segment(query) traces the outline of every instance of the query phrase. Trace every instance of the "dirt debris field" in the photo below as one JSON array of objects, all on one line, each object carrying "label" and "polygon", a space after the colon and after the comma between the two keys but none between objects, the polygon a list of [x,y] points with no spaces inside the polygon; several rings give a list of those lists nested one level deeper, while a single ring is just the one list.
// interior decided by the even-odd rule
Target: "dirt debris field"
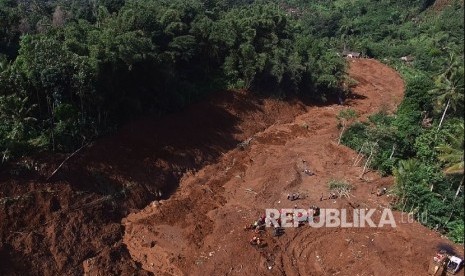
[{"label": "dirt debris field", "polygon": [[[399,213],[395,213],[398,228],[314,228],[307,226],[285,229],[285,234],[279,237],[272,237],[270,228],[262,235],[268,245],[260,250],[248,244],[253,232],[243,230],[244,225],[257,219],[268,208],[292,208],[295,204],[302,209],[315,204],[322,208],[376,208],[380,210],[388,205],[389,197],[378,197],[370,192],[374,189],[392,186],[393,178],[382,178],[375,172],[369,172],[360,180],[361,166],[352,166],[357,153],[337,143],[338,133],[336,116],[343,106],[312,107],[291,122],[273,125],[253,136],[246,148],[229,151],[215,164],[207,166],[197,173],[183,176],[179,189],[170,200],[155,202],[139,212],[131,214],[124,220],[125,230],[124,242],[127,246],[132,257],[143,265],[145,270],[167,274],[224,275],[244,274],[251,275],[426,275],[429,257],[441,246],[451,246],[449,242],[417,223],[408,223]],[[363,119],[382,108],[393,111],[402,99],[405,84],[395,71],[373,60],[360,60],[351,62],[350,75],[359,83],[354,90],[355,97],[346,103],[357,111]],[[350,198],[320,201],[320,196],[328,194],[327,182],[331,179],[345,179],[356,187]],[[286,195],[297,191],[305,194],[307,198],[291,202],[287,200]],[[309,167],[315,175],[309,176],[302,171]]]},{"label": "dirt debris field", "polygon": [[[341,109],[350,107],[356,110],[362,120],[382,109],[393,111],[403,98],[404,84],[398,73],[377,61],[368,59],[350,59],[350,76],[359,83],[353,88],[353,98],[346,100],[345,105],[309,106],[298,100],[282,101],[251,96],[239,91],[219,93],[207,101],[194,105],[182,112],[157,121],[143,120],[126,126],[114,136],[102,138],[67,163],[51,181],[44,180],[64,158],[41,157],[52,166],[22,177],[12,177],[4,172],[0,176],[0,274],[9,275],[154,275],[426,275],[430,258],[440,248],[447,248],[463,256],[463,249],[416,222],[408,224],[400,212],[394,212],[397,228],[314,228],[307,226],[286,229],[281,237],[272,237],[270,228],[261,235],[268,245],[260,249],[249,244],[254,232],[244,230],[244,226],[254,221],[268,208],[309,208],[312,204],[324,208],[377,208],[376,218],[391,199],[388,195],[379,197],[371,192],[381,187],[390,187],[394,180],[369,170],[360,180],[361,166],[353,166],[357,153],[337,142],[339,133],[336,116]],[[355,186],[349,198],[320,201],[320,196],[328,194],[327,182],[331,179],[343,179]],[[290,202],[286,197],[293,192],[305,194],[305,198]],[[314,175],[305,174],[304,169],[310,169]],[[156,195],[160,195],[165,200],[156,200]]]}]

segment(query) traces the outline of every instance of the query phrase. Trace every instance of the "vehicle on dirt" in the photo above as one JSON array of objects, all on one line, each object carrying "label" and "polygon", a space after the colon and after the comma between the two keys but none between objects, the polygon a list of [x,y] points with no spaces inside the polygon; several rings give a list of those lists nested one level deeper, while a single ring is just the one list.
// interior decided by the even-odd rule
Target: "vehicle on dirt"
[{"label": "vehicle on dirt", "polygon": [[447,266],[447,271],[450,273],[455,274],[460,270],[463,265],[463,260],[455,256],[450,256],[449,259],[449,263]]},{"label": "vehicle on dirt", "polygon": [[449,255],[445,250],[441,250],[434,256],[430,262],[428,271],[428,275],[439,276],[444,276],[455,275],[462,268],[463,264],[463,260],[457,256]]}]

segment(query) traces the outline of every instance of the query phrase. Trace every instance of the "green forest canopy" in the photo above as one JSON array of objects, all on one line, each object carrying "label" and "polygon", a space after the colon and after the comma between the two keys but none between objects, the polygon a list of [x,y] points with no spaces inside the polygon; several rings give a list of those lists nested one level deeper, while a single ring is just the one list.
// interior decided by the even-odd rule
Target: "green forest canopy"
[{"label": "green forest canopy", "polygon": [[[43,149],[66,151],[113,128],[122,122],[144,114],[160,115],[177,110],[211,92],[233,88],[246,89],[271,94],[302,93],[322,101],[332,94],[338,93],[344,76],[345,62],[336,55],[336,50],[327,49],[323,41],[310,40],[301,36],[296,22],[274,3],[237,7],[215,2],[187,1],[112,1],[90,2],[86,5],[79,5],[72,1],[58,1],[53,5],[40,2],[41,7],[3,0],[0,10],[11,18],[0,45],[3,54],[0,87],[1,115],[4,119],[0,134],[3,139],[0,148],[5,158]],[[22,106],[21,114],[13,114]]]}]

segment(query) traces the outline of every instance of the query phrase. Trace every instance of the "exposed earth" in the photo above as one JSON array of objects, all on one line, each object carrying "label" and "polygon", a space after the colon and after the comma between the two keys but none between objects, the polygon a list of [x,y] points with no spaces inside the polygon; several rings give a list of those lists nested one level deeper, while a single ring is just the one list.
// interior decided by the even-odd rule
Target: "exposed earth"
[{"label": "exposed earth", "polygon": [[[254,232],[244,230],[244,226],[254,221],[268,208],[307,208],[311,205],[327,208],[349,209],[377,208],[374,218],[379,218],[382,209],[388,207],[392,199],[389,194],[379,197],[372,193],[378,188],[391,186],[395,180],[391,177],[381,177],[377,172],[369,171],[360,178],[364,163],[353,166],[358,153],[337,143],[339,133],[337,115],[341,109],[350,107],[356,110],[361,121],[381,109],[393,112],[402,99],[405,84],[397,72],[373,59],[350,60],[349,75],[358,82],[352,90],[354,96],[341,105],[314,106],[295,99],[266,99],[241,92],[222,92],[177,114],[155,121],[149,119],[129,124],[115,135],[101,139],[76,154],[51,178],[46,180],[66,156],[38,157],[4,169],[0,174],[0,275],[149,275],[351,275],[426,275],[430,258],[441,247],[463,256],[463,249],[416,222],[408,222],[406,213],[394,212],[397,227],[369,228],[314,228],[307,226],[286,229],[281,237],[272,237],[270,228],[262,236],[268,245],[259,249],[248,244]],[[328,181],[332,179],[346,180],[355,186],[349,197],[320,201],[320,196],[328,194]],[[291,202],[285,196],[292,192],[301,192],[306,198]],[[303,169],[310,169],[315,175],[304,174]]]}]

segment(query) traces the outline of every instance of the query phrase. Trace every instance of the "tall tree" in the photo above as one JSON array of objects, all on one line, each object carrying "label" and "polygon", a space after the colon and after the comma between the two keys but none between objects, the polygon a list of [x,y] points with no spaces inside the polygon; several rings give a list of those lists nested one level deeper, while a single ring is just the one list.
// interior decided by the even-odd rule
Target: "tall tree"
[{"label": "tall tree", "polygon": [[[463,189],[463,185],[464,177],[463,178],[464,170],[464,125],[462,121],[458,126],[456,133],[448,133],[447,140],[449,143],[441,145],[436,147],[436,150],[440,153],[438,157],[441,161],[445,163],[445,167],[444,172],[447,174],[459,174],[463,175],[455,193],[454,200],[455,201],[460,193]],[[449,222],[453,214],[456,210],[452,209],[450,214],[445,224]]]},{"label": "tall tree", "polygon": [[444,171],[447,174],[464,174],[464,155],[463,157],[464,149],[464,126],[463,122],[458,125],[458,131],[455,133],[449,133],[447,137],[448,143],[436,147],[436,150],[440,153],[438,158],[447,165]]},{"label": "tall tree", "polygon": [[355,110],[348,108],[349,109],[344,109],[340,111],[337,117],[337,119],[339,120],[341,127],[341,131],[338,140],[338,144],[340,144],[343,134],[346,129],[358,116]]},{"label": "tall tree", "polygon": [[464,69],[463,65],[459,62],[457,58],[453,56],[451,56],[450,64],[449,65],[445,72],[438,76],[435,80],[435,88],[429,92],[436,96],[436,103],[438,109],[443,109],[442,115],[438,126],[438,130],[441,128],[443,121],[448,110],[450,108],[454,111],[460,110],[463,106],[464,96]]}]

